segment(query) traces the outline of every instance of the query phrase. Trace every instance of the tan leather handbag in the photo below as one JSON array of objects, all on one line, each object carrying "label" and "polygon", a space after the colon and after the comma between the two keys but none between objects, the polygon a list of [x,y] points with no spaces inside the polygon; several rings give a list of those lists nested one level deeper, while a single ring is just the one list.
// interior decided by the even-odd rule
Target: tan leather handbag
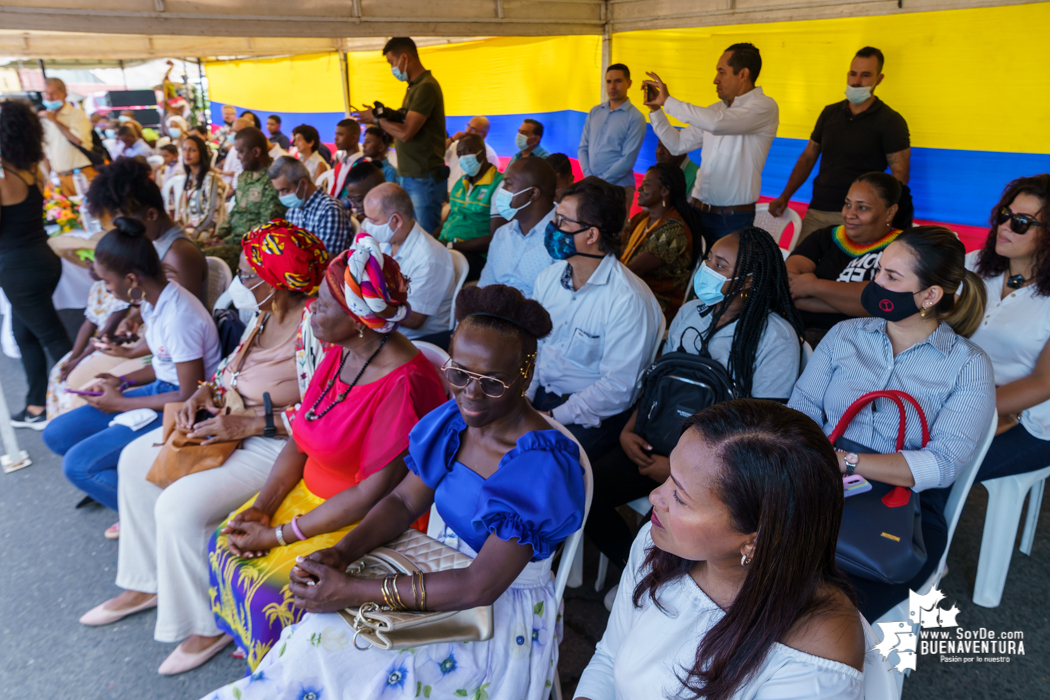
[{"label": "tan leather handbag", "polygon": [[[494,632],[493,609],[491,605],[459,611],[433,612],[395,611],[384,605],[368,602],[357,608],[347,608],[339,613],[354,630],[354,647],[360,650],[373,646],[386,650],[398,650],[438,643],[484,641],[491,639]],[[429,573],[469,567],[473,559],[415,530],[411,529],[383,547],[377,548],[350,566],[346,571],[356,577],[379,579],[391,574]],[[357,646],[359,637],[367,642],[368,646]]]},{"label": "tan leather handbag", "polygon": [[[146,476],[147,480],[163,489],[168,487],[178,479],[191,474],[216,468],[224,464],[240,444],[240,440],[226,441],[203,445],[203,439],[190,439],[188,434],[176,428],[176,418],[183,402],[165,403],[163,421],[162,448]],[[254,411],[245,407],[242,397],[233,387],[224,392],[222,414],[255,415]],[[235,359],[233,373],[239,373],[262,326],[258,322],[241,347],[241,351]]]}]

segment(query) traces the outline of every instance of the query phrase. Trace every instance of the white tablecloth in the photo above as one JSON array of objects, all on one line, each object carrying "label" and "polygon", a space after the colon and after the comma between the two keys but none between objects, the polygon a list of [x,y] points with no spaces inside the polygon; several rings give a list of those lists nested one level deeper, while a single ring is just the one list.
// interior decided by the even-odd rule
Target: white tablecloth
[{"label": "white tablecloth", "polygon": [[[58,286],[53,296],[54,305],[56,309],[85,309],[88,293],[93,282],[86,268],[80,267],[62,258],[62,275]],[[0,312],[3,316],[2,328],[0,328],[0,346],[6,356],[19,360],[20,354],[12,332],[10,304],[5,295],[0,290]]]}]

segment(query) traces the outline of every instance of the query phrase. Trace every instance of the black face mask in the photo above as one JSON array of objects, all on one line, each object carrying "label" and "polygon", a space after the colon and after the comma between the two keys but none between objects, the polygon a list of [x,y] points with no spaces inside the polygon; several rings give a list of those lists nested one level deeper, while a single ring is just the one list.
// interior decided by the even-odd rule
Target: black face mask
[{"label": "black face mask", "polygon": [[863,308],[873,317],[881,318],[893,322],[900,321],[920,312],[914,300],[914,293],[889,291],[872,280],[863,290],[861,300]]}]

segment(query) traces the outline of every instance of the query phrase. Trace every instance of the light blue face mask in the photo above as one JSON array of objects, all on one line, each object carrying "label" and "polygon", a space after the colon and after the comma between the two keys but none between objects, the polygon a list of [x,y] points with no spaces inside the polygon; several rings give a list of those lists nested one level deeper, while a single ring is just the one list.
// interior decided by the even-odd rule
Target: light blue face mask
[{"label": "light blue face mask", "polygon": [[472,177],[476,176],[480,171],[481,165],[476,154],[468,154],[459,158],[460,167],[467,176]]},{"label": "light blue face mask", "polygon": [[51,111],[56,111],[60,109],[65,103],[61,100],[42,100],[42,104],[43,104],[45,108]]},{"label": "light blue face mask", "polygon": [[182,134],[181,129],[176,127],[169,127],[168,131],[171,138],[175,139],[179,138]]},{"label": "light blue face mask", "polygon": [[105,135],[107,138],[114,139],[116,138],[116,130],[111,128],[107,128],[106,130],[105,128]]},{"label": "light blue face mask", "polygon": [[298,191],[299,187],[297,186],[296,191],[279,196],[280,203],[290,209],[297,209],[302,207],[305,201],[298,196]]},{"label": "light blue face mask", "polygon": [[860,87],[847,86],[847,87],[844,93],[850,103],[856,105],[861,104],[871,97],[873,88],[870,86],[858,86]]},{"label": "light blue face mask", "polygon": [[515,208],[510,204],[516,196],[534,188],[529,187],[514,193],[512,193],[502,187],[496,192],[495,197],[497,210],[501,217],[508,221],[513,220],[518,211],[528,206],[528,203]]},{"label": "light blue face mask", "polygon": [[[408,77],[407,73],[403,71],[399,68],[398,64],[394,63],[396,64],[391,67],[391,72],[396,79],[403,82],[408,81]],[[400,58],[399,56],[398,61],[399,63]]]},{"label": "light blue face mask", "polygon": [[724,300],[725,296],[722,292],[722,288],[729,279],[711,268],[704,262],[701,266],[693,281],[693,288],[698,300],[707,306],[713,306]]},{"label": "light blue face mask", "polygon": [[515,144],[519,151],[524,151],[528,146],[528,137],[527,137],[520,133],[518,133],[515,138]]}]

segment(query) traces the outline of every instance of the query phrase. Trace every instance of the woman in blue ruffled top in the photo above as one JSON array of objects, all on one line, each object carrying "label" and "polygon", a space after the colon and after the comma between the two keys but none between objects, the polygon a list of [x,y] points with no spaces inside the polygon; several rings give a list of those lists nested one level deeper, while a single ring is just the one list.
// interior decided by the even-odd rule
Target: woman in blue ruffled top
[{"label": "woman in blue ruffled top", "polygon": [[[353,531],[335,546],[301,559],[290,575],[296,605],[310,612],[299,624],[288,627],[252,675],[205,697],[224,698],[484,698],[491,700],[542,700],[550,693],[557,664],[561,624],[549,560],[559,544],[582,526],[585,503],[584,473],[577,444],[549,424],[523,397],[533,373],[537,340],[551,332],[551,321],[545,309],[508,286],[463,289],[456,301],[457,328],[445,374],[455,398],[424,417],[410,433],[408,450],[400,456],[410,472],[395,490],[377,504]],[[426,575],[426,610],[443,612],[493,604],[494,637],[484,642],[434,644],[406,650],[356,649],[351,628],[335,611],[384,599],[380,581],[357,578],[343,572],[364,554],[396,538],[434,505],[446,524],[441,540],[475,560],[467,568]],[[418,609],[418,592],[407,575],[397,579],[397,595],[409,609]]]}]

